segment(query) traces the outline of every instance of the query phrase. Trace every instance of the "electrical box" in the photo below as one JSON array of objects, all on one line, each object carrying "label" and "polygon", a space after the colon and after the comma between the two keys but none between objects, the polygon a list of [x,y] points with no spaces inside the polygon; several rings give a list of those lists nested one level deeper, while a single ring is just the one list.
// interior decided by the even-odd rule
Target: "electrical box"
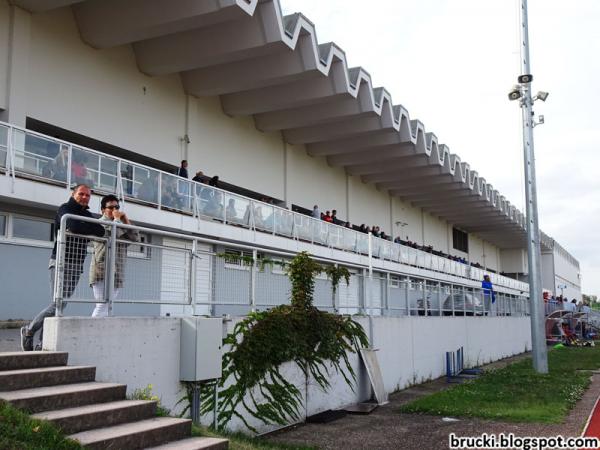
[{"label": "electrical box", "polygon": [[220,378],[222,373],[222,353],[221,353],[223,334],[222,318],[184,317],[181,321],[180,354],[180,381],[200,381]]}]

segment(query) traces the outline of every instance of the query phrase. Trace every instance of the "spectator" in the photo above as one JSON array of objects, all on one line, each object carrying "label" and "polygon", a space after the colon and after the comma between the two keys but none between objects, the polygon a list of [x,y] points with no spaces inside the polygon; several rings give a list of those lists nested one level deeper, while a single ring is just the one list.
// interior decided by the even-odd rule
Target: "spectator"
[{"label": "spectator", "polygon": [[312,217],[316,219],[320,219],[321,217],[321,213],[320,213],[318,205],[314,205],[311,215]]},{"label": "spectator", "polygon": [[337,218],[337,210],[332,210],[331,216],[332,220],[332,224],[333,223],[337,225],[343,224],[343,222]]},{"label": "spectator", "polygon": [[482,282],[482,286],[484,298],[484,302],[486,299],[489,303],[490,299],[492,304],[495,303],[495,292],[494,292],[492,283],[490,279],[490,276],[486,274]]},{"label": "spectator", "polygon": [[[94,250],[89,272],[90,286],[92,287],[94,297],[97,303],[92,313],[92,317],[104,317],[108,316],[108,305],[105,301],[104,289],[105,285],[106,254],[107,250],[107,240],[101,241],[93,241],[93,248]],[[108,222],[115,222],[130,225],[132,224],[126,214],[120,210],[119,200],[116,196],[111,194],[102,198],[101,203],[101,219]],[[128,244],[119,241],[116,251],[116,259],[114,267],[114,298],[118,296],[124,282],[124,276],[125,260]],[[117,228],[117,239],[135,242],[139,241],[139,234],[136,230],[132,230],[121,228]],[[108,224],[105,228],[105,238],[110,237],[110,232],[111,228]]]},{"label": "spectator", "polygon": [[68,154],[68,148],[61,145],[61,149],[54,159],[47,166],[45,175],[55,180],[65,182],[67,181]]},{"label": "spectator", "polygon": [[209,186],[216,187],[218,188],[219,186],[218,185],[219,181],[219,177],[218,175],[214,175],[209,181]]},{"label": "spectator", "polygon": [[[62,298],[67,299],[71,296],[75,289],[83,272],[83,267],[87,253],[87,247],[89,239],[77,236],[68,236],[64,249],[65,263],[63,277]],[[76,185],[69,200],[60,206],[55,217],[55,229],[57,233],[60,227],[61,218],[66,214],[72,214],[84,217],[92,217],[88,205],[91,195],[91,189],[86,185]],[[21,328],[21,346],[23,351],[32,351],[34,347],[35,332],[40,331],[40,345],[35,347],[41,349],[43,338],[43,323],[45,318],[54,316],[56,312],[56,305],[53,298],[49,305],[34,318],[30,324]],[[102,225],[70,219],[66,223],[67,231],[79,235],[104,236],[105,231]],[[56,253],[57,245],[56,239],[49,263],[51,292],[54,292],[54,283],[56,263]]]},{"label": "spectator", "polygon": [[323,216],[323,220],[327,222],[332,223],[333,221],[332,217],[330,213],[330,211],[326,211],[325,215]]},{"label": "spectator", "polygon": [[181,163],[180,167],[178,168],[177,175],[179,176],[187,179],[188,177],[188,171],[187,169],[188,165],[188,161],[186,160],[182,160]]},{"label": "spectator", "polygon": [[204,178],[203,180],[204,175],[202,171],[197,171],[195,175],[192,179],[192,181],[198,182],[200,183],[204,183]]},{"label": "spectator", "polygon": [[88,179],[88,173],[86,165],[87,159],[86,155],[78,152],[72,152],[71,171],[71,182],[77,184],[77,185],[84,184],[86,185],[93,184],[93,180]]}]

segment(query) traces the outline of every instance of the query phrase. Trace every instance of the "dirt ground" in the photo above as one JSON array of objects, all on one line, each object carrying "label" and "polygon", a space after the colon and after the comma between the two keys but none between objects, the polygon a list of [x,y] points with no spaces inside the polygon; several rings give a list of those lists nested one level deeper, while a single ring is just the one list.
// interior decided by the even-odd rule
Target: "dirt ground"
[{"label": "dirt ground", "polygon": [[[400,405],[407,403],[415,398],[445,389],[449,386],[443,378],[407,389],[391,395],[388,404],[378,408],[369,415],[349,415],[336,421],[325,424],[303,424],[264,437],[273,442],[312,446],[322,449],[367,449],[371,450],[388,449],[416,450],[431,449],[448,449],[448,437],[451,432],[459,436],[477,436],[483,433],[513,433],[520,436],[580,436],[589,415],[600,393],[600,375],[594,373],[590,387],[562,424],[520,424],[478,419],[461,419],[457,421],[446,421],[443,417],[417,414],[404,414],[396,412]],[[529,355],[525,354],[497,362],[485,367],[500,367]]]}]

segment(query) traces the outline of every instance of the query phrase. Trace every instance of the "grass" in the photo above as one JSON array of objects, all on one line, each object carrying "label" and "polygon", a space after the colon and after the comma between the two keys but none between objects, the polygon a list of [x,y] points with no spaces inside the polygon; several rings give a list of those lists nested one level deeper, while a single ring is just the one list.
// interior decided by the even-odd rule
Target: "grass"
[{"label": "grass", "polygon": [[0,400],[0,448],[10,450],[45,450],[49,449],[66,450],[84,449],[76,442],[65,438],[58,429],[50,423],[32,419],[26,414],[18,410],[7,403]]},{"label": "grass", "polygon": [[286,450],[314,450],[316,447],[299,446],[277,443],[270,442],[260,438],[255,438],[247,436],[241,433],[222,433],[218,434],[205,427],[198,427],[194,425],[192,428],[192,434],[195,436],[199,436],[220,437],[229,439],[229,450],[271,450],[275,449]]},{"label": "grass", "polygon": [[538,374],[533,370],[531,358],[510,365],[501,369],[488,371],[479,378],[454,387],[416,400],[400,408],[400,412],[421,413],[450,416],[475,417],[516,422],[560,423],[569,411],[582,396],[590,381],[590,372],[577,372],[577,369],[594,370],[600,367],[600,346],[594,347],[553,349],[548,353],[549,373],[545,375]]}]

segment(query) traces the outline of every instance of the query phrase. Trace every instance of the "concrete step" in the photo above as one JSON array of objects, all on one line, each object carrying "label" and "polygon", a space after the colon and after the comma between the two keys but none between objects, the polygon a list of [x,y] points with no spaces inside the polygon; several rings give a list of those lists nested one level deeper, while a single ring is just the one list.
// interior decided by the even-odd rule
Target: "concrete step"
[{"label": "concrete step", "polygon": [[150,448],[146,450],[227,450],[229,442],[227,439],[208,437],[195,437],[181,440]]},{"label": "concrete step", "polygon": [[71,434],[96,428],[106,427],[123,423],[137,421],[154,417],[156,410],[156,402],[144,400],[121,400],[116,401],[57,410],[40,412],[32,415],[33,418],[50,421],[60,428],[64,434]]},{"label": "concrete step", "polygon": [[56,367],[45,367],[29,369],[9,370],[0,372],[0,391],[7,391],[64,384],[87,382],[95,380],[95,367],[91,366],[60,366]]},{"label": "concrete step", "polygon": [[17,370],[43,367],[64,366],[67,364],[68,356],[68,352],[57,352],[33,351],[31,352],[0,352],[0,371]]},{"label": "concrete step", "polygon": [[3,392],[0,392],[0,398],[10,403],[14,406],[30,413],[35,413],[39,412],[106,402],[125,399],[126,385],[113,383],[107,383],[89,382],[87,383],[80,383],[57,386],[42,387]]},{"label": "concrete step", "polygon": [[89,449],[141,449],[189,437],[191,430],[191,420],[166,417],[157,417],[155,418],[98,429],[85,431],[67,436],[78,441],[85,447]]}]

